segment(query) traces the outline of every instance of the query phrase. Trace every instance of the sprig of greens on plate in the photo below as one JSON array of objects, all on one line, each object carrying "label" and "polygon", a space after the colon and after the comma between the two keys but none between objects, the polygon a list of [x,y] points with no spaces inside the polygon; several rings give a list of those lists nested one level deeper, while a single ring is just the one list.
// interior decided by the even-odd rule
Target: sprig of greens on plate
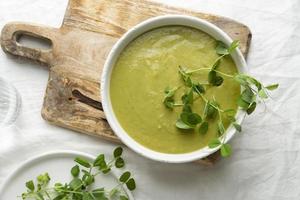
[{"label": "sprig of greens on plate", "polygon": [[91,162],[85,159],[77,156],[74,160],[76,164],[71,168],[70,172],[73,178],[69,183],[56,183],[53,187],[49,186],[50,181],[51,179],[48,173],[41,174],[37,178],[36,183],[32,180],[25,183],[27,191],[22,194],[22,199],[25,200],[96,200],[109,200],[113,199],[118,200],[128,200],[129,198],[123,188],[124,185],[131,191],[135,189],[136,187],[135,181],[132,177],[129,171],[124,172],[118,179],[119,184],[112,189],[107,191],[104,187],[93,189],[90,189],[94,186],[95,180],[99,174],[108,174],[113,167],[118,168],[124,167],[125,163],[122,157],[123,150],[121,147],[117,147],[113,153],[113,159],[107,162],[104,154],[100,154],[95,160]]},{"label": "sprig of greens on plate", "polygon": [[[219,137],[213,139],[208,143],[209,148],[215,148],[221,146],[221,154],[223,157],[227,157],[231,155],[232,149],[230,145],[225,143],[226,133],[223,121],[224,117],[228,119],[237,131],[241,132],[242,128],[240,124],[237,123],[235,117],[236,111],[233,109],[229,109],[223,110],[215,98],[211,99],[207,99],[204,94],[208,87],[218,87],[222,85],[224,81],[224,77],[226,77],[234,80],[242,86],[242,92],[237,101],[238,108],[245,110],[249,116],[255,109],[257,104],[265,99],[269,98],[269,92],[278,88],[279,84],[273,84],[265,86],[255,78],[243,73],[238,73],[234,75],[222,72],[218,69],[222,67],[222,59],[230,55],[239,45],[239,41],[233,41],[228,48],[223,42],[218,41],[215,50],[218,57],[210,67],[204,67],[193,70],[188,70],[181,66],[179,66],[179,75],[182,77],[183,85],[165,89],[165,94],[163,102],[166,108],[173,110],[174,107],[182,107],[182,111],[178,119],[175,124],[178,129],[185,130],[189,130],[193,129],[203,135],[207,133],[209,126],[209,120],[217,120],[217,132]],[[205,104],[203,111],[199,113],[193,111],[193,103],[199,99],[203,101]],[[207,80],[197,80],[193,79],[192,75],[200,71],[207,71]],[[181,97],[181,102],[175,100],[175,94],[180,87],[184,87],[186,92]]]}]

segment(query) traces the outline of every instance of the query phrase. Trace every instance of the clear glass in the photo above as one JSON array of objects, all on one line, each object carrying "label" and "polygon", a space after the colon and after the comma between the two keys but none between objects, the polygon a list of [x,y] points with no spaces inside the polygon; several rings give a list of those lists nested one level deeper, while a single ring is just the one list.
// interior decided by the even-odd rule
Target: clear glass
[{"label": "clear glass", "polygon": [[0,77],[0,127],[8,126],[14,122],[18,116],[21,105],[21,98],[18,92],[14,86],[5,80]]}]

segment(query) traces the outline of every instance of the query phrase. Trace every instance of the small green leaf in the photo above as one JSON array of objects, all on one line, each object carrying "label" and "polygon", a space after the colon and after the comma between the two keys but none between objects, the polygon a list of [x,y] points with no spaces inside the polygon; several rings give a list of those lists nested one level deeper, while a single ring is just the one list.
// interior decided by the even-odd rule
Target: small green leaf
[{"label": "small green leaf", "polygon": [[199,127],[199,132],[200,134],[205,135],[207,133],[209,125],[208,122],[204,121],[204,123],[203,121]]},{"label": "small green leaf", "polygon": [[228,144],[222,144],[221,149],[221,155],[224,157],[229,157],[232,153],[232,149],[230,145]]},{"label": "small green leaf", "polygon": [[179,72],[181,76],[181,77],[184,82],[186,86],[191,87],[192,83],[192,81],[189,74],[188,75],[187,70],[180,66],[179,67]]},{"label": "small green leaf", "polygon": [[250,88],[248,87],[242,92],[241,96],[242,100],[250,104],[253,102],[254,98],[254,94]]},{"label": "small green leaf", "polygon": [[196,113],[187,113],[183,112],[185,113],[181,113],[180,118],[182,121],[184,123],[192,127],[193,127],[198,124],[201,123],[202,119],[201,116]]},{"label": "small green leaf", "polygon": [[89,173],[87,173],[83,176],[82,180],[85,184],[85,186],[91,185],[94,181],[94,177]]},{"label": "small green leaf", "polygon": [[47,173],[46,173],[39,175],[37,178],[38,183],[40,183],[42,185],[49,183],[50,179],[51,181],[49,174]]},{"label": "small green leaf", "polygon": [[225,128],[222,122],[220,120],[218,123],[218,130],[221,135],[225,133]]},{"label": "small green leaf", "polygon": [[73,168],[72,166],[71,173],[73,177],[78,177],[78,176],[80,172],[79,166],[78,165],[75,165]]},{"label": "small green leaf", "polygon": [[176,91],[178,88],[174,87],[176,88],[171,88],[167,87],[164,92],[165,92],[165,98],[169,98],[174,96]]},{"label": "small green leaf", "polygon": [[126,183],[127,188],[131,191],[133,191],[136,187],[135,180],[132,178],[130,178]]},{"label": "small green leaf", "polygon": [[111,170],[111,168],[106,168],[102,170],[103,174],[106,174],[110,172]]},{"label": "small green leaf", "polygon": [[131,175],[132,174],[128,171],[125,172],[120,176],[119,181],[123,183],[127,182]]},{"label": "small green leaf", "polygon": [[250,105],[250,104],[244,101],[241,96],[237,99],[239,100],[237,102],[238,106],[239,106],[245,110],[247,110]]},{"label": "small green leaf", "polygon": [[174,97],[175,93],[178,88],[177,87],[170,89],[168,86],[165,90],[165,94],[166,94],[163,101],[164,104],[167,108],[172,109],[174,108],[174,102],[175,104]]},{"label": "small green leaf", "polygon": [[228,49],[228,52],[231,53],[239,46],[239,42],[240,41],[237,40],[233,41]]},{"label": "small green leaf", "polygon": [[78,157],[76,157],[74,161],[80,165],[84,167],[89,168],[91,167],[90,163],[86,160],[82,158]]},{"label": "small green leaf", "polygon": [[208,101],[205,106],[204,111],[205,118],[210,119],[214,119],[218,112],[218,110],[214,107],[218,107],[218,104],[216,102],[212,101]]},{"label": "small green leaf", "polygon": [[216,77],[215,81],[213,85],[216,86],[221,86],[224,80],[223,77],[219,76],[216,76]]},{"label": "small green leaf", "polygon": [[122,147],[118,147],[114,150],[113,154],[115,158],[120,157],[121,156],[123,151]]},{"label": "small green leaf", "polygon": [[105,189],[103,188],[98,188],[100,189],[96,189],[92,190],[92,193],[94,197],[98,200],[108,200],[108,199],[105,195]]},{"label": "small green leaf", "polygon": [[188,113],[192,113],[192,110],[191,105],[187,104],[184,104],[182,111],[183,112]]},{"label": "small green leaf", "polygon": [[217,54],[221,55],[225,55],[229,54],[227,47],[222,41],[217,41],[216,52]]},{"label": "small green leaf", "polygon": [[256,102],[253,102],[246,111],[249,116],[255,109],[256,107]]},{"label": "small green leaf", "polygon": [[185,94],[182,96],[182,100],[183,104],[187,104],[192,105],[193,103],[193,90],[191,89],[187,94]]},{"label": "small green leaf", "polygon": [[262,90],[259,90],[258,94],[260,98],[265,99],[269,98],[268,97],[268,96],[264,89],[260,89]]},{"label": "small green leaf", "polygon": [[176,126],[177,128],[187,130],[195,128],[191,126],[187,124],[186,124],[180,119],[179,118],[176,122]]},{"label": "small green leaf", "polygon": [[120,195],[120,200],[129,200],[126,196],[122,195]]},{"label": "small green leaf", "polygon": [[26,181],[26,186],[30,191],[34,191],[35,187],[33,181],[31,180],[27,182]]},{"label": "small green leaf", "polygon": [[239,123],[233,122],[233,125],[237,131],[241,132],[242,130],[241,125],[237,124]]},{"label": "small green leaf", "polygon": [[271,90],[275,90],[276,89],[279,87],[279,84],[271,84],[273,85],[269,85],[265,87],[267,89],[271,91]]},{"label": "small green leaf", "polygon": [[208,82],[213,85],[214,85],[215,81],[217,75],[215,71],[214,72],[213,70],[209,72],[208,75]]},{"label": "small green leaf", "polygon": [[172,110],[174,107],[175,102],[173,98],[165,98],[163,104],[164,102],[165,107]]},{"label": "small green leaf", "polygon": [[89,193],[87,192],[83,192],[83,195],[82,200],[94,200],[93,196]]},{"label": "small green leaf", "polygon": [[120,168],[124,167],[125,163],[123,159],[124,158],[118,157],[115,162],[115,164],[116,168]]},{"label": "small green leaf", "polygon": [[99,154],[101,155],[98,155],[93,164],[93,166],[100,166],[101,164],[101,163],[105,162],[105,155],[103,154]]},{"label": "small green leaf", "polygon": [[66,196],[66,194],[61,194],[57,196],[52,200],[61,200],[65,198]]},{"label": "small green leaf", "polygon": [[203,85],[202,85],[199,83],[195,84],[193,84],[193,88],[194,92],[195,92],[200,95],[200,94],[204,94],[205,93],[205,89],[204,89]]},{"label": "small green leaf", "polygon": [[187,77],[187,79],[185,83],[187,87],[192,87],[193,84],[191,78],[189,77]]},{"label": "small green leaf", "polygon": [[77,190],[78,189],[83,185],[81,179],[77,178],[74,178],[69,184],[69,185],[73,190]]},{"label": "small green leaf", "polygon": [[219,77],[215,71],[210,71],[208,74],[208,81],[211,85],[215,86],[219,86],[222,85],[222,84],[224,80],[220,75]]},{"label": "small green leaf", "polygon": [[208,145],[209,148],[215,148],[221,145],[221,143],[219,139],[217,138],[215,138],[211,140]]}]

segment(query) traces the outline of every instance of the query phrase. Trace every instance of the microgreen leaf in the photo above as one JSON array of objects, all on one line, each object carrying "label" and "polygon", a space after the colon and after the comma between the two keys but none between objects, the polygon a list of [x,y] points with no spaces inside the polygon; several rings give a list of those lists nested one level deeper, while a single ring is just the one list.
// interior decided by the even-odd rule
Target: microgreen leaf
[{"label": "microgreen leaf", "polygon": [[184,104],[182,111],[183,112],[188,113],[192,113],[192,110],[191,105],[187,104]]},{"label": "microgreen leaf", "polygon": [[131,175],[132,174],[128,171],[125,172],[121,175],[119,179],[120,181],[120,182],[124,183],[127,182]]},{"label": "microgreen leaf", "polygon": [[123,151],[122,147],[118,147],[114,150],[113,154],[115,158],[120,157],[121,156]]},{"label": "microgreen leaf", "polygon": [[33,181],[31,180],[27,182],[26,181],[26,186],[30,191],[34,191],[35,187]]},{"label": "microgreen leaf", "polygon": [[116,168],[120,168],[124,167],[125,163],[123,159],[124,158],[118,157],[115,162],[115,164]]},{"label": "microgreen leaf", "polygon": [[98,155],[93,164],[93,166],[100,166],[101,164],[101,163],[105,162],[105,158],[104,154],[99,154],[101,155]]},{"label": "microgreen leaf", "polygon": [[217,41],[216,52],[217,54],[221,55],[225,55],[229,54],[227,47],[222,41]]},{"label": "microgreen leaf", "polygon": [[184,82],[186,86],[190,87],[192,82],[191,81],[190,75],[187,73],[186,69],[185,69],[181,66],[179,66],[179,74],[180,74],[182,79]]},{"label": "microgreen leaf", "polygon": [[265,87],[265,88],[269,90],[274,90],[278,88],[279,84],[272,84]]},{"label": "microgreen leaf", "polygon": [[204,111],[205,118],[210,119],[214,119],[218,111],[215,107],[218,106],[216,102],[212,101],[208,101],[205,106]]},{"label": "microgreen leaf", "polygon": [[188,93],[183,95],[182,98],[183,105],[184,104],[188,104],[192,105],[193,103],[193,90],[191,89]]},{"label": "microgreen leaf", "polygon": [[174,107],[174,102],[175,104],[174,97],[175,93],[178,88],[177,87],[170,89],[168,86],[165,90],[165,96],[163,102],[166,107],[170,109],[173,109]]},{"label": "microgreen leaf", "polygon": [[205,135],[207,133],[209,125],[208,122],[204,121],[203,121],[199,127],[199,133],[203,135]]},{"label": "microgreen leaf", "polygon": [[211,140],[208,145],[210,149],[211,148],[215,148],[221,145],[221,143],[219,139],[217,138],[215,138]]},{"label": "microgreen leaf", "polygon": [[109,199],[105,196],[105,192],[104,188],[100,188],[92,190],[92,194],[95,198],[95,199],[99,200],[97,199],[102,200],[107,200]]},{"label": "microgreen leaf", "polygon": [[268,96],[264,89],[260,89],[262,90],[259,90],[258,94],[260,98],[264,99],[268,98]]},{"label": "microgreen leaf", "polygon": [[71,169],[71,173],[73,177],[78,177],[78,176],[80,172],[79,166],[77,165],[76,165]]},{"label": "microgreen leaf", "polygon": [[73,190],[77,190],[78,189],[83,185],[82,180],[78,178],[74,178],[69,184],[69,185]]},{"label": "microgreen leaf", "polygon": [[90,163],[86,160],[82,158],[78,157],[76,157],[74,161],[78,163],[80,165],[84,167],[89,168],[91,167]]},{"label": "microgreen leaf", "polygon": [[181,113],[180,118],[182,121],[184,123],[190,126],[191,127],[196,127],[194,126],[198,124],[201,123],[202,119],[201,116],[196,113],[187,113],[183,112],[185,113]]},{"label": "microgreen leaf", "polygon": [[251,105],[249,103],[244,101],[241,96],[237,99],[239,100],[237,102],[238,106],[239,106],[245,110],[249,108],[248,107]]},{"label": "microgreen leaf", "polygon": [[249,116],[255,109],[256,107],[256,102],[253,102],[246,111]]},{"label": "microgreen leaf", "polygon": [[219,120],[218,125],[218,131],[221,135],[225,133],[225,128],[221,120],[220,122]]},{"label": "microgreen leaf", "polygon": [[176,122],[176,127],[180,129],[186,130],[191,129],[195,128],[191,126],[187,124],[186,124],[180,119],[179,118]]},{"label": "microgreen leaf", "polygon": [[237,124],[239,123],[234,122],[232,123],[236,130],[240,132],[242,131],[241,125]]},{"label": "microgreen leaf", "polygon": [[42,185],[46,184],[51,180],[48,173],[44,173],[44,174],[39,175],[37,178],[38,183]]},{"label": "microgreen leaf", "polygon": [[253,102],[254,98],[254,94],[250,88],[248,87],[242,92],[241,96],[242,100],[250,104]]},{"label": "microgreen leaf", "polygon": [[203,85],[199,84],[201,83],[195,83],[197,84],[193,84],[193,91],[200,95],[200,94],[204,94],[205,93],[205,89],[204,89]]},{"label": "microgreen leaf", "polygon": [[239,42],[240,41],[236,40],[232,42],[228,49],[228,52],[231,53],[239,46]]},{"label": "microgreen leaf", "polygon": [[228,144],[222,144],[221,147],[221,155],[224,157],[229,157],[232,153],[232,149],[230,145]]},{"label": "microgreen leaf", "polygon": [[120,200],[128,200],[128,198],[126,196],[120,195]]},{"label": "microgreen leaf", "polygon": [[215,86],[219,86],[222,85],[222,84],[224,80],[221,76],[217,75],[217,74],[216,72],[212,70],[212,72],[211,70],[208,74],[208,81],[211,85]]},{"label": "microgreen leaf", "polygon": [[126,183],[127,188],[131,191],[133,191],[136,187],[135,180],[132,178],[130,178]]}]

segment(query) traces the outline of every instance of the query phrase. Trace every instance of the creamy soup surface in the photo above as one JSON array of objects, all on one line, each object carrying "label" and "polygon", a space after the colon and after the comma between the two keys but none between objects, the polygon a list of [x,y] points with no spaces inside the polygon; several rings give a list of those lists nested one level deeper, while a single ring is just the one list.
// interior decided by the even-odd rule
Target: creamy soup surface
[{"label": "creamy soup surface", "polygon": [[[120,55],[114,67],[111,78],[110,87],[110,96],[114,113],[124,130],[137,142],[146,147],[155,151],[174,154],[191,152],[207,146],[211,139],[218,136],[217,125],[217,120],[210,120],[208,132],[203,136],[196,131],[183,131],[176,128],[175,124],[181,112],[182,107],[176,107],[173,111],[166,108],[163,103],[164,91],[167,86],[174,87],[183,86],[184,84],[178,72],[178,67],[183,66],[190,70],[211,66],[218,56],[215,51],[217,41],[206,33],[193,28],[182,26],[168,26],[152,30],[138,37],[127,46]],[[224,77],[224,83],[218,87],[206,87],[206,91],[204,95],[207,99],[215,99],[219,104],[221,109],[237,109],[237,105],[236,101],[240,93],[240,86],[234,80]],[[231,57],[224,58],[218,70],[229,74],[233,74],[237,73],[237,69]],[[198,73],[193,74],[192,78],[202,83],[207,83],[207,75],[208,71],[203,70]],[[203,109],[205,104],[200,98],[193,103],[193,111],[203,116]],[[175,94],[176,101],[180,103],[180,99],[185,91],[185,87],[181,87]],[[229,121],[224,118],[223,121],[226,129],[229,125]]]}]

